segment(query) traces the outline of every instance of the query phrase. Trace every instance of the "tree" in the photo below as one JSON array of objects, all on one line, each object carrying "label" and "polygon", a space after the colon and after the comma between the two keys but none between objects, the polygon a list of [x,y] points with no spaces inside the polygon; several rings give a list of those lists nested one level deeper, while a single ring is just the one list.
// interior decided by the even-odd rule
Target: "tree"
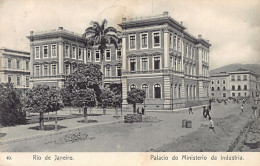
[{"label": "tree", "polygon": [[136,103],[143,103],[145,96],[145,91],[142,89],[135,88],[133,89],[132,90],[127,92],[127,100],[128,104],[132,104],[133,106],[133,111],[135,114],[136,110]]},{"label": "tree", "polygon": [[3,84],[5,83],[0,84],[0,121],[1,125],[6,126],[8,126],[18,124],[24,124],[26,120],[26,113],[23,109],[22,111],[22,104],[19,96],[16,90],[10,82]]},{"label": "tree", "polygon": [[[44,113],[52,111],[56,111],[62,108],[62,103],[59,90],[55,87],[51,87],[51,88],[47,85],[38,85],[29,90],[28,91],[26,95],[27,96],[26,99],[24,106],[24,110],[31,112],[39,113],[40,120],[39,122],[40,130],[44,130]],[[56,126],[57,125],[57,121],[55,121]]]},{"label": "tree", "polygon": [[89,64],[79,63],[77,69],[72,73],[70,75],[66,76],[63,91],[63,100],[69,101],[71,103],[73,102],[69,99],[74,98],[71,96],[72,92],[82,89],[86,89],[89,88],[94,90],[98,101],[100,101],[99,97],[101,93],[100,86],[102,83],[102,73],[100,70],[100,69],[99,65],[93,64]]},{"label": "tree", "polygon": [[83,108],[84,112],[84,122],[88,122],[87,117],[87,108],[90,107],[94,107],[96,104],[96,98],[95,91],[93,89],[88,88],[84,89],[74,90],[72,93],[73,98],[72,102],[75,106]]},{"label": "tree", "polygon": [[115,109],[115,115],[117,119],[118,117],[118,108],[120,108],[122,103],[122,98],[121,94],[114,94],[112,101],[113,101],[112,104],[112,105]]},{"label": "tree", "polygon": [[113,92],[108,89],[102,89],[102,92],[100,96],[101,100],[101,105],[103,109],[103,114],[106,114],[106,109],[107,107],[111,107],[112,105],[114,94]]},{"label": "tree", "polygon": [[87,37],[86,44],[84,45],[91,46],[97,45],[101,53],[101,70],[103,73],[103,66],[104,52],[107,47],[107,44],[113,44],[115,47],[116,49],[118,46],[118,42],[117,31],[115,28],[111,27],[106,27],[107,25],[107,21],[108,20],[104,19],[101,24],[101,25],[97,22],[92,21],[91,24],[92,26],[85,29],[85,34],[84,32],[83,37]]},{"label": "tree", "polygon": [[121,84],[117,83],[112,83],[112,85],[111,83],[109,87],[111,91],[112,91],[116,94],[121,95],[122,93],[122,84],[120,83]]}]

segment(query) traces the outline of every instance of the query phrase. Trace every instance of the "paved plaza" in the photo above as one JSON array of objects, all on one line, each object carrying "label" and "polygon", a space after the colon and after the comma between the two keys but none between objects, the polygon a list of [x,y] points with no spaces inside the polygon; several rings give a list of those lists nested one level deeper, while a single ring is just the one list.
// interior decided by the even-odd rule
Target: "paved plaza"
[{"label": "paved plaza", "polygon": [[[187,108],[178,110],[165,112],[159,111],[147,111],[145,116],[143,116],[143,122],[139,123],[128,124],[123,122],[123,116],[115,119],[113,110],[108,110],[106,115],[101,115],[101,110],[92,112],[93,115],[100,113],[100,116],[89,116],[89,120],[94,122],[88,124],[77,122],[84,119],[83,117],[63,120],[59,121],[58,124],[67,128],[62,128],[58,131],[41,131],[28,128],[38,126],[38,123],[18,126],[1,128],[0,133],[6,133],[6,136],[0,138],[0,150],[10,152],[32,152],[36,151],[43,152],[62,152],[66,151],[75,152],[135,152],[158,151],[226,151],[231,142],[238,136],[240,132],[252,117],[251,105],[245,105],[245,109],[244,113],[240,114],[240,104],[231,104],[225,105],[222,103],[214,103],[210,114],[215,123],[215,133],[208,128],[209,124],[209,120],[202,117],[202,105],[193,109],[193,114],[189,114]],[[192,128],[182,128],[182,119],[187,119],[192,121]],[[223,141],[224,137],[226,141],[222,142],[222,146],[216,146],[220,142],[215,142],[216,145],[212,145],[209,140],[219,141]],[[64,111],[58,114],[70,114],[70,111]],[[45,125],[54,124],[53,120],[52,122],[46,122]],[[192,142],[198,146],[191,145],[186,142]],[[123,115],[131,112],[123,112]],[[197,143],[193,141],[198,141]]]}]

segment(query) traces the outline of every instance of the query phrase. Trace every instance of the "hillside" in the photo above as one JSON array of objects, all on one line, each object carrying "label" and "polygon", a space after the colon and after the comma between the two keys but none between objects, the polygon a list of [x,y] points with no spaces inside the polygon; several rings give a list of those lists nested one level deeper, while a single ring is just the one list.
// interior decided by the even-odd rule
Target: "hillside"
[{"label": "hillside", "polygon": [[224,66],[214,69],[209,72],[211,74],[209,75],[218,73],[223,72],[229,72],[237,70],[241,68],[255,72],[258,75],[260,75],[260,65],[258,64],[243,64],[235,63],[237,64],[232,64]]}]

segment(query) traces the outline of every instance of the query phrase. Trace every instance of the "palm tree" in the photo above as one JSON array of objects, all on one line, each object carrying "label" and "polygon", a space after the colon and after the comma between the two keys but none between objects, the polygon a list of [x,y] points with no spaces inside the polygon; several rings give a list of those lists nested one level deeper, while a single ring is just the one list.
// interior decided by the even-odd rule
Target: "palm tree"
[{"label": "palm tree", "polygon": [[104,19],[101,25],[97,22],[92,21],[90,24],[93,26],[87,28],[82,36],[87,38],[85,45],[88,46],[97,46],[101,53],[101,69],[102,73],[104,72],[103,69],[103,67],[104,53],[107,47],[107,44],[113,44],[115,47],[116,49],[118,46],[118,42],[117,31],[115,28],[111,27],[106,27],[107,25],[107,21],[108,20]]}]

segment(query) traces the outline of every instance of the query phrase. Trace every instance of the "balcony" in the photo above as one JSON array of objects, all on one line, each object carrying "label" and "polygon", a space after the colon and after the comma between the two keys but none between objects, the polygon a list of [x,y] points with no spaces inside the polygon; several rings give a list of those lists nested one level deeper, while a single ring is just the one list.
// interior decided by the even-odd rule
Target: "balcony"
[{"label": "balcony", "polygon": [[40,76],[32,76],[31,79],[48,79],[52,78],[65,79],[65,75],[42,75]]}]

